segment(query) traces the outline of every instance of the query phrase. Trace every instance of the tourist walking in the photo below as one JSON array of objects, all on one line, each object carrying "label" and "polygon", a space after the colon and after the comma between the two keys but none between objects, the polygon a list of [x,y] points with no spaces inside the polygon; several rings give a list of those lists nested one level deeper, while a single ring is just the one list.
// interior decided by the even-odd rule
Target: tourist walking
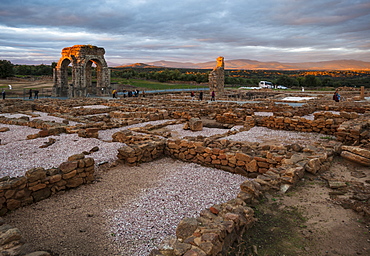
[{"label": "tourist walking", "polygon": [[212,91],[211,96],[211,101],[215,101],[215,93],[216,92]]},{"label": "tourist walking", "polygon": [[29,91],[29,99],[32,99],[32,93],[33,93],[31,88]]},{"label": "tourist walking", "polygon": [[115,98],[116,98],[117,90],[113,90],[112,93],[112,97]]},{"label": "tourist walking", "polygon": [[37,99],[38,99],[38,96],[39,92],[40,91],[36,90],[34,92],[34,98]]}]

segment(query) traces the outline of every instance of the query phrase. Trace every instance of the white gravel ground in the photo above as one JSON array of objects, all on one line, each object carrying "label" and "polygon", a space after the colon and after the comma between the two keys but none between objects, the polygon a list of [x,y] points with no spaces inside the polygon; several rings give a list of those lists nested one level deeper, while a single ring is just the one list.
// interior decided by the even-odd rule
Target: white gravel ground
[{"label": "white gravel ground", "polygon": [[[115,142],[104,142],[100,140],[91,138],[82,138],[75,134],[62,134],[58,136],[51,136],[44,138],[39,138],[31,140],[16,140],[0,146],[0,172],[0,177],[9,176],[14,177],[23,175],[28,170],[32,168],[39,167],[47,168],[58,167],[61,163],[66,161],[69,156],[91,150],[93,147],[98,146],[100,150],[88,156],[95,158],[96,163],[107,161],[110,162],[117,159],[117,150],[126,144]],[[47,148],[38,148],[50,139],[48,139],[49,137],[56,139],[56,142]]]},{"label": "white gravel ground", "polygon": [[165,238],[169,236],[174,236],[176,228],[181,219],[185,217],[195,217],[199,215],[200,211],[213,205],[225,202],[236,197],[240,189],[240,185],[246,178],[242,176],[222,171],[217,169],[205,167],[192,163],[185,163],[180,161],[176,161],[172,164],[168,162],[169,160],[164,159],[155,162],[155,165],[151,167],[157,170],[162,170],[162,177],[154,187],[142,190],[142,195],[135,200],[124,204],[118,209],[107,210],[108,226],[111,226],[111,234],[115,239],[119,251],[124,255],[139,256],[146,255]]},{"label": "white gravel ground", "polygon": [[314,140],[319,140],[322,134],[314,133],[307,133],[290,131],[278,130],[274,130],[264,127],[252,127],[250,130],[242,132],[237,133],[223,138],[234,141],[253,142],[263,143],[266,142],[276,142],[284,144],[284,145],[296,143],[306,143],[304,144],[310,143]]},{"label": "white gravel ground", "polygon": [[[32,113],[39,116],[34,117],[30,115],[22,114],[5,113],[1,113],[0,116],[3,116],[9,118],[19,118],[23,116],[25,116],[29,117],[30,120],[39,119],[45,121],[53,121],[57,123],[63,123],[63,122],[65,119],[58,117],[52,116],[47,113],[43,112],[35,111]],[[69,121],[69,126],[73,126],[79,123],[78,122],[70,121]]]},{"label": "white gravel ground", "polygon": [[254,112],[254,115],[259,116],[273,116],[274,113],[272,112]]},{"label": "white gravel ground", "polygon": [[8,127],[10,131],[5,132],[1,132],[0,135],[1,142],[0,149],[2,149],[2,145],[10,143],[19,141],[26,140],[28,135],[37,133],[41,130],[33,128],[32,128],[25,126],[12,125],[4,124],[0,124],[0,127]]},{"label": "white gravel ground", "polygon": [[179,124],[175,125],[170,125],[165,128],[170,129],[174,138],[181,138],[189,136],[190,137],[196,137],[201,135],[202,136],[208,137],[213,135],[227,133],[225,132],[229,131],[228,129],[210,128],[205,127],[204,126],[202,131],[198,131],[184,130],[183,128],[184,124]]}]

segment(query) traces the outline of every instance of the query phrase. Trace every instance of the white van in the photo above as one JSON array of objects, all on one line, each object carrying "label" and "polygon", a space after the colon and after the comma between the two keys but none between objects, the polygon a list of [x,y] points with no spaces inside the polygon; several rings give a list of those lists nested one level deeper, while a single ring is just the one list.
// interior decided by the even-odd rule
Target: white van
[{"label": "white van", "polygon": [[266,81],[260,81],[259,83],[259,87],[264,88],[274,88],[274,87],[273,83]]}]

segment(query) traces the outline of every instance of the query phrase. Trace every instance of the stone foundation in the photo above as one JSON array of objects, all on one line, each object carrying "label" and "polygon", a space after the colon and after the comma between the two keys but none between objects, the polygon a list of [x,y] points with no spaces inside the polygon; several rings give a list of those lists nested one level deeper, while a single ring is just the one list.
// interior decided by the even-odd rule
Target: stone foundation
[{"label": "stone foundation", "polygon": [[43,200],[58,192],[74,188],[84,184],[91,183],[94,179],[94,158],[87,158],[82,154],[70,156],[67,162],[62,163],[58,168],[45,169],[41,167],[28,170],[24,176],[12,178],[4,177],[0,179],[0,203],[1,201],[0,215],[3,215],[10,211],[12,211],[25,205],[28,205]]}]

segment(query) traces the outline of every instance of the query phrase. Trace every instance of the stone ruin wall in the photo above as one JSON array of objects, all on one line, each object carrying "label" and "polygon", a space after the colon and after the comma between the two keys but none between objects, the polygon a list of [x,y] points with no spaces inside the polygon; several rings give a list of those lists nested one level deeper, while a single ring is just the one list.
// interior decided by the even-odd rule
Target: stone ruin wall
[{"label": "stone ruin wall", "polygon": [[[93,158],[85,158],[85,154],[79,154],[68,157],[68,161],[63,163],[57,168],[45,169],[41,167],[31,169],[26,172],[24,176],[14,177],[15,178],[3,177],[0,180],[0,216],[24,206],[32,204],[48,198],[56,193],[71,189],[76,188],[84,184],[88,184],[95,180],[94,174],[95,170]],[[23,255],[22,250],[25,245],[20,230],[7,224],[0,218],[0,248],[2,255]],[[27,254],[26,256],[36,255],[45,256],[50,256],[49,252],[43,252],[39,251]]]},{"label": "stone ruin wall", "polygon": [[26,172],[24,176],[12,178],[4,177],[0,179],[0,199],[1,203],[0,207],[0,215],[3,215],[18,208],[43,200],[60,191],[78,187],[78,186],[92,182],[94,179],[94,158],[85,158],[84,154],[69,156],[68,161],[63,163],[57,168],[45,169],[41,167],[31,169]]},{"label": "stone ruin wall", "polygon": [[213,91],[215,91],[216,95],[216,97],[220,96],[224,94],[224,79],[225,81],[224,72],[224,58],[220,56],[216,59],[217,63],[216,67],[210,72],[209,77],[209,85],[210,93]]}]

